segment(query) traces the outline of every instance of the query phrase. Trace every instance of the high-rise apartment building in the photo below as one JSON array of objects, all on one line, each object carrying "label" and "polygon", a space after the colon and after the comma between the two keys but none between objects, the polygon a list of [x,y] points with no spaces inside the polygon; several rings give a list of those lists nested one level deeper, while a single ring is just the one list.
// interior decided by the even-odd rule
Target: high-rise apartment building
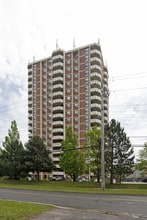
[{"label": "high-rise apartment building", "polygon": [[[78,48],[73,48],[72,50],[66,51],[59,49],[54,50],[51,56],[47,58],[33,62],[28,64],[28,102],[29,136],[38,135],[45,141],[47,148],[51,149],[53,161],[57,168],[53,173],[54,175],[58,175],[62,173],[59,166],[59,161],[61,141],[64,139],[66,127],[71,125],[75,134],[78,136],[78,147],[82,147],[84,143],[84,133],[89,130],[93,126],[101,127],[102,106],[104,106],[104,122],[107,123],[109,115],[109,101],[108,92],[108,73],[107,68],[104,64],[100,43],[94,43]],[[101,104],[103,99],[103,105]]]}]

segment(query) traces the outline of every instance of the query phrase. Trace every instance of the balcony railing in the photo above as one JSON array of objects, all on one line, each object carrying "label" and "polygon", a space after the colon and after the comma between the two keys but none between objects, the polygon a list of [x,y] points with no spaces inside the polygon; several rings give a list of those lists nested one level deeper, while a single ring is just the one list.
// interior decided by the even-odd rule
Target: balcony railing
[{"label": "balcony railing", "polygon": [[60,140],[58,139],[62,140],[63,139],[63,135],[55,135],[57,136],[53,136],[53,140]]}]

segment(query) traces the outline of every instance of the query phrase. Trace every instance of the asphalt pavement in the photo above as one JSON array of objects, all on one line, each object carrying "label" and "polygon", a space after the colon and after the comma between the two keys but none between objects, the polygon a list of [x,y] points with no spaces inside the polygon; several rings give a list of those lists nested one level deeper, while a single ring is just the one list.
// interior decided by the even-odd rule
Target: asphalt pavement
[{"label": "asphalt pavement", "polygon": [[55,208],[52,210],[33,217],[29,219],[32,220],[83,220],[81,219],[90,220],[147,220],[147,196],[139,196],[119,195],[97,194],[98,193],[93,194],[89,193],[70,193],[53,191],[37,190],[16,189],[12,188],[0,188],[0,199],[20,201],[33,203],[53,205]]},{"label": "asphalt pavement", "polygon": [[131,212],[130,214],[126,213],[118,213],[107,211],[101,211],[101,212],[97,210],[86,210],[66,208],[56,208],[51,211],[43,213],[39,215],[29,219],[30,220],[146,220],[147,218],[147,217],[143,216],[139,216],[134,214],[132,216]]}]

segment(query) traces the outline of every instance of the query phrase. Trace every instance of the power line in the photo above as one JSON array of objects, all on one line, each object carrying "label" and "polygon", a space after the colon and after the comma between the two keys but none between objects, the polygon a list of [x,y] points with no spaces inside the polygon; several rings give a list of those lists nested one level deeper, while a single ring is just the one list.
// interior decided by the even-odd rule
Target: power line
[{"label": "power line", "polygon": [[147,89],[147,87],[142,87],[140,88],[136,88],[122,89],[115,90],[111,91],[110,89],[110,95],[113,91],[113,93],[116,92],[122,92],[123,91],[124,92],[134,90],[140,90]]},{"label": "power line", "polygon": [[115,76],[113,77],[112,75],[112,78],[120,78],[128,76],[134,76],[142,74],[147,74],[147,71],[143,72],[141,72],[130,74],[124,74]]},{"label": "power line", "polygon": [[141,78],[139,79],[146,78],[147,76],[138,76],[136,77],[132,77],[120,78],[116,79],[118,78],[114,79],[116,78],[109,79],[109,81],[113,81],[112,82],[120,80],[121,82],[121,80],[125,80],[132,79],[130,80],[135,79]]}]

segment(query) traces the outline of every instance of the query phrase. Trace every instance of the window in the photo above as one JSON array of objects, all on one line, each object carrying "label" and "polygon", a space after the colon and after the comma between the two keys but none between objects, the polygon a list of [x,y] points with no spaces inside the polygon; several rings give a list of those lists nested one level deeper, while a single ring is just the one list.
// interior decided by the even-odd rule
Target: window
[{"label": "window", "polygon": [[78,62],[78,60],[76,58],[74,61],[74,64],[77,64]]},{"label": "window", "polygon": [[67,115],[70,115],[72,113],[69,111],[67,111]]},{"label": "window", "polygon": [[76,103],[73,105],[77,108],[78,107],[78,103]]},{"label": "window", "polygon": [[70,86],[70,82],[67,82],[66,85],[69,86]]},{"label": "window", "polygon": [[78,89],[74,89],[74,93],[78,93]]},{"label": "window", "polygon": [[76,81],[75,80],[74,85],[78,85],[78,81]]},{"label": "window", "polygon": [[71,67],[66,67],[66,69],[69,73],[71,71]]},{"label": "window", "polygon": [[78,129],[78,125],[75,125],[74,128],[77,129]]},{"label": "window", "polygon": [[74,74],[74,78],[77,79],[78,78],[78,74]]},{"label": "window", "polygon": [[70,58],[71,56],[71,54],[69,53],[65,55],[67,56],[65,57]]},{"label": "window", "polygon": [[69,64],[71,63],[71,60],[67,60],[66,63]]},{"label": "window", "polygon": [[68,103],[66,104],[67,108],[70,108],[72,106],[70,105],[72,104]]},{"label": "window", "polygon": [[66,74],[66,78],[69,79],[70,79],[71,75],[70,77],[70,74]]},{"label": "window", "polygon": [[74,68],[75,71],[78,71],[78,67],[76,65]]}]

